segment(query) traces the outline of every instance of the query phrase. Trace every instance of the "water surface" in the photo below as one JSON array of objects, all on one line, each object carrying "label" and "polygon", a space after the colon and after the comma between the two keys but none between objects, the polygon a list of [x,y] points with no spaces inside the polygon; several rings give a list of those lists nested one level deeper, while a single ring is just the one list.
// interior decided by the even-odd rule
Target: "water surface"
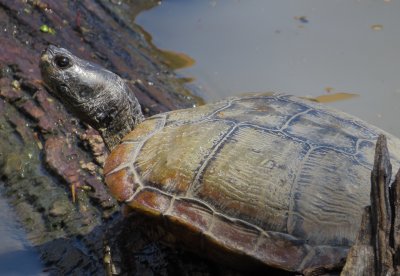
[{"label": "water surface", "polygon": [[26,233],[16,219],[15,214],[2,195],[2,189],[0,189],[0,265],[0,275],[10,276],[15,275],[47,275],[42,272],[43,267],[40,262],[39,255],[31,245],[26,237]]},{"label": "water surface", "polygon": [[[161,48],[186,53],[197,62],[192,66],[178,71],[183,77],[192,77],[197,80],[191,84],[207,102],[233,95],[256,91],[274,91],[309,97],[328,96],[325,100],[328,104],[368,121],[400,137],[400,129],[397,118],[400,114],[400,1],[379,0],[282,0],[278,1],[252,0],[247,1],[231,0],[212,1],[200,0],[187,1],[179,0],[164,0],[158,7],[139,14],[136,21],[152,35],[154,43]],[[354,94],[359,95],[342,101],[334,101],[336,93]]]}]

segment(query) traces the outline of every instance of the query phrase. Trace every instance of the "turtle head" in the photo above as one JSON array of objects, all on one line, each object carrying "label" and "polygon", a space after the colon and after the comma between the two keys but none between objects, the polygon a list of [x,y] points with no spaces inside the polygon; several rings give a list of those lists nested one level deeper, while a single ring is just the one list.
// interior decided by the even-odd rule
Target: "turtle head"
[{"label": "turtle head", "polygon": [[50,45],[41,55],[40,66],[42,77],[50,92],[54,95],[64,104],[66,108],[80,119],[99,131],[103,138],[109,149],[111,149],[118,144],[123,136],[129,132],[139,123],[143,120],[143,117],[140,106],[134,94],[120,77],[100,66],[79,58],[70,53],[68,50]]}]

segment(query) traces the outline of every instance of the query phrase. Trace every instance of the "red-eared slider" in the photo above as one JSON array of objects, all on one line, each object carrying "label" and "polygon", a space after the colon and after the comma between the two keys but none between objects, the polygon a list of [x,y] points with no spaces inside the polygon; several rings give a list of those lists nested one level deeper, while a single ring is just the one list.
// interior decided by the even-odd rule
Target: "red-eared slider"
[{"label": "red-eared slider", "polygon": [[[215,256],[228,262],[239,264],[252,259],[268,266],[301,273],[308,269],[336,265],[344,258],[358,231],[364,205],[369,205],[370,175],[373,159],[375,142],[379,134],[384,132],[356,118],[324,106],[287,95],[257,94],[229,99],[195,108],[168,112],[144,119],[135,96],[118,76],[98,66],[77,58],[65,49],[50,46],[41,56],[41,68],[44,81],[66,106],[83,120],[99,130],[111,151],[104,168],[105,180],[114,196],[140,213],[154,220],[174,235],[176,241],[206,256]],[[400,140],[386,133],[393,164],[398,166],[400,158]]]}]

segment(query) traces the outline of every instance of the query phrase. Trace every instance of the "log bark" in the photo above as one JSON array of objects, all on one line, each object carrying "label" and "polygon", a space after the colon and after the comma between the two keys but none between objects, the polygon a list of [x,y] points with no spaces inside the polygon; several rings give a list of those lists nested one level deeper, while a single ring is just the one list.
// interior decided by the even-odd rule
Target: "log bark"
[{"label": "log bark", "polygon": [[[48,93],[42,85],[38,64],[41,51],[50,43],[67,48],[80,57],[93,61],[117,73],[130,81],[146,115],[191,106],[195,103],[194,98],[190,96],[154,46],[146,40],[141,28],[133,23],[133,17],[141,10],[155,6],[159,2],[153,0],[141,1],[78,0],[69,1],[47,0],[0,0],[0,183],[9,202],[13,206],[31,241],[39,251],[47,272],[51,275],[104,275],[106,271],[110,271],[109,252],[111,252],[113,264],[120,272],[141,275],[150,273],[164,275],[170,270],[185,273],[210,273],[217,270],[214,265],[188,254],[167,248],[157,243],[150,243],[135,255],[125,244],[133,232],[139,241],[143,238],[133,226],[125,225],[121,218],[118,205],[105,188],[102,177],[102,165],[105,155],[104,145],[99,135],[66,112],[62,105]],[[74,202],[71,187],[77,187]]]},{"label": "log bark", "polygon": [[391,169],[390,158],[385,138],[382,134],[377,141],[376,148],[374,166],[371,176],[371,206],[366,207],[364,213],[360,230],[358,237],[354,245],[351,249],[341,275],[400,275],[399,265],[400,263],[399,255],[400,227],[399,229],[400,205],[400,169],[391,185]]}]

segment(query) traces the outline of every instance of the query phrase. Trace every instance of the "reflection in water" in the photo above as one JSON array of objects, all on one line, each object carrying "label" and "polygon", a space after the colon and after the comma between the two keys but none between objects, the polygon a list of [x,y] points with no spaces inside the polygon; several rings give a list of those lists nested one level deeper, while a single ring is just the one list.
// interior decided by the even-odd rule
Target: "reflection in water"
[{"label": "reflection in water", "polygon": [[[152,36],[142,28],[140,28],[142,33],[143,33],[146,41],[154,47],[150,47],[158,50],[156,54],[160,56],[162,60],[167,66],[173,70],[181,69],[193,66],[195,64],[195,60],[193,59],[189,56],[183,53],[180,53],[172,51],[160,49],[153,45]],[[190,78],[185,78],[188,80],[193,80]]]},{"label": "reflection in water", "polygon": [[27,239],[24,231],[16,220],[13,211],[2,196],[0,190],[0,270],[0,275],[46,275],[42,273],[42,267],[38,255],[29,243]]},{"label": "reflection in water", "polygon": [[325,87],[330,87],[337,91],[355,91],[361,96],[337,102],[331,102],[332,98],[322,98],[323,101],[400,136],[397,119],[400,113],[400,79],[398,75],[400,71],[400,18],[398,14],[400,7],[400,1],[346,0],[334,0],[330,1],[310,0],[297,1],[293,0],[269,1],[262,0],[244,1],[235,0],[225,1],[193,1],[165,0],[157,7],[138,15],[136,21],[143,26],[153,36],[154,42],[158,47],[188,54],[196,60],[196,65],[179,71],[183,76],[196,79],[194,85],[198,87],[206,101],[215,100],[246,91],[273,91],[309,97],[316,97],[328,95]]},{"label": "reflection in water", "polygon": [[344,93],[331,93],[333,94],[328,94],[315,97],[300,97],[311,101],[322,103],[329,103],[336,102],[344,100],[346,100],[359,96],[358,94]]}]

